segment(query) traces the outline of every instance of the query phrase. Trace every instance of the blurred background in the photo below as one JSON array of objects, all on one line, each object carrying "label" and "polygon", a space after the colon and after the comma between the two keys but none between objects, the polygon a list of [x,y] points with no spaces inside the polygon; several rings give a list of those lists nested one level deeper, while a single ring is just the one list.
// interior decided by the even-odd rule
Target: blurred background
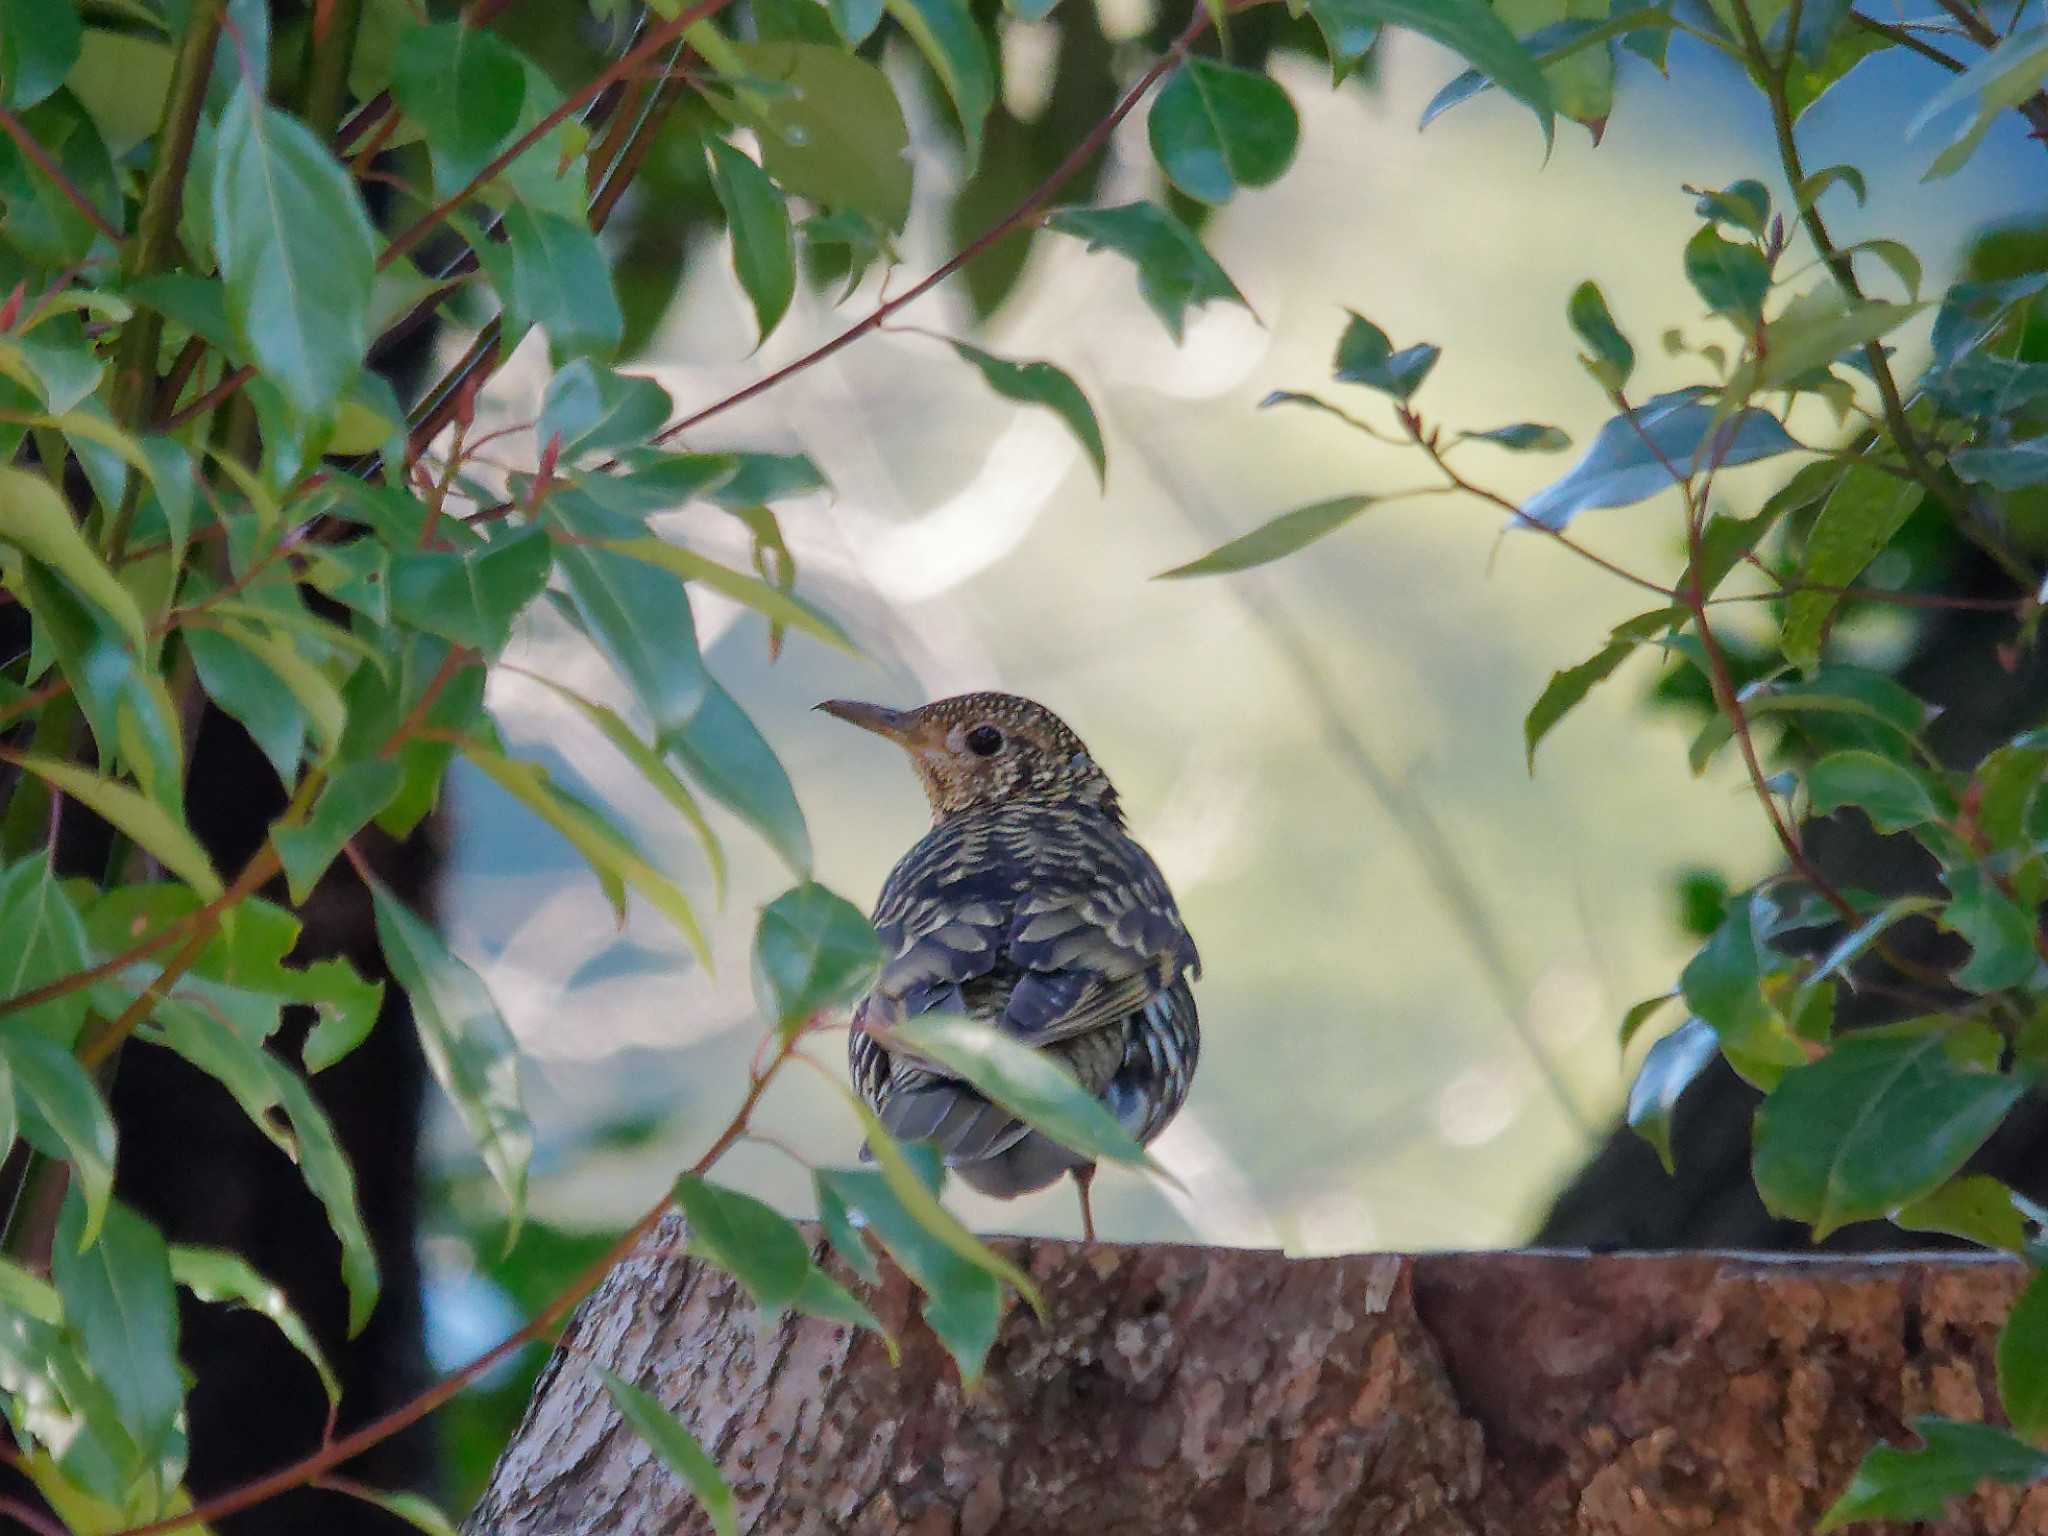
[{"label": "blurred background", "polygon": [[[1017,288],[984,324],[960,284],[940,288],[879,333],[707,425],[688,445],[805,451],[835,489],[780,509],[804,595],[847,625],[867,661],[794,637],[772,665],[758,616],[695,596],[704,652],[789,765],[817,847],[816,877],[865,908],[929,817],[901,754],[810,709],[836,695],[903,705],[982,687],[1025,692],[1062,713],[1113,777],[1202,946],[1203,1062],[1189,1106],[1154,1149],[1186,1192],[1111,1171],[1095,1187],[1104,1236],[1336,1250],[1494,1246],[1526,1240],[1547,1202],[1612,1127],[1633,1063],[1614,1044],[1623,1009],[1668,987],[1690,950],[1686,895],[1769,871],[1775,850],[1729,754],[1700,781],[1685,766],[1686,720],[1618,728],[1650,695],[1656,665],[1634,660],[1524,763],[1520,720],[1551,672],[1587,657],[1643,596],[1470,500],[1400,494],[1436,483],[1428,463],[1309,412],[1256,409],[1272,389],[1323,390],[1386,425],[1378,397],[1327,382],[1345,308],[1445,353],[1417,403],[1453,430],[1547,421],[1576,439],[1565,455],[1461,449],[1461,472],[1514,497],[1564,473],[1609,410],[1575,361],[1564,301],[1594,278],[1639,351],[1636,398],[1704,376],[1657,344],[1667,326],[1715,340],[1680,266],[1697,187],[1757,176],[1785,203],[1760,98],[1703,48],[1674,38],[1668,80],[1625,50],[1604,148],[1566,122],[1549,157],[1528,113],[1490,93],[1416,132],[1421,109],[1458,68],[1448,53],[1394,34],[1372,73],[1333,92],[1321,57],[1274,56],[1304,123],[1293,172],[1216,212],[1204,237],[1256,312],[1212,305],[1177,348],[1135,298],[1130,266],[1056,235],[1037,238]],[[495,1341],[656,1196],[731,1115],[758,1032],[746,961],[756,912],[790,876],[745,829],[720,822],[733,870],[722,908],[690,830],[544,688],[502,673],[489,701],[512,745],[610,809],[707,912],[718,973],[700,969],[658,915],[638,909],[621,932],[579,858],[491,784],[457,769],[441,921],[489,983],[527,1054],[526,1093],[539,1133],[528,1236],[503,1260],[495,1199],[450,1115],[436,1136],[425,1254],[430,1348],[443,1368]],[[1919,183],[1946,136],[1904,130],[1944,75],[1895,48],[1861,66],[1799,125],[1808,168],[1846,161],[1870,170],[1871,206],[1833,214],[1839,242],[1884,234],[1910,243],[1937,293],[1985,224],[2041,211],[2040,151],[2009,121],[1960,176]],[[881,289],[809,293],[761,352],[721,234],[700,222],[682,247],[691,302],[652,316],[641,367],[692,409],[755,379],[867,313]],[[1107,489],[1052,415],[995,398],[946,347],[911,324],[1070,370],[1094,401],[1109,447]],[[1388,499],[1312,552],[1245,575],[1168,583],[1149,579],[1294,505],[1354,491]],[[907,90],[923,205],[904,244],[901,286],[952,252],[946,180],[957,154],[929,96]],[[825,1085],[798,1071],[779,1080],[759,1123],[806,1160],[850,1160],[858,1133]],[[1682,558],[1676,497],[1582,518],[1574,531],[1626,565],[1665,574]],[[478,1477],[523,1399],[534,1351],[448,1421],[461,1479]],[[578,639],[540,627],[507,658],[632,710]],[[811,1212],[807,1172],[778,1149],[742,1146],[720,1175],[799,1215]],[[1066,1186],[1012,1205],[955,1197],[977,1229],[1073,1235],[1079,1218]],[[1006,22],[1005,101],[1020,120],[1042,107],[1052,49],[1046,27]],[[1140,111],[1115,139],[1095,200],[1156,194]],[[548,370],[529,345],[485,399],[490,426],[532,419]],[[1719,498],[1746,512],[1798,466],[1790,457],[1717,477]],[[699,548],[741,550],[721,513],[676,513]],[[1156,26],[1143,0],[1100,8],[1113,39]],[[1891,338],[1917,374],[1925,323]],[[1904,637],[1876,627],[1858,638],[1875,656]],[[1809,442],[1834,433],[1825,413],[1800,425]]]}]

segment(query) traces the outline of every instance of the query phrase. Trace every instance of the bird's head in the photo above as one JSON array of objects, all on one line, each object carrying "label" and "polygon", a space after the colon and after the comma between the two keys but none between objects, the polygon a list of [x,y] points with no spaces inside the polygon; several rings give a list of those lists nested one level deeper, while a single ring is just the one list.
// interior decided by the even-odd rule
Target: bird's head
[{"label": "bird's head", "polygon": [[937,820],[971,809],[1024,800],[1079,802],[1120,818],[1115,791],[1080,739],[1051,711],[1028,699],[997,691],[955,696],[905,710],[849,700],[827,700],[816,708],[895,742],[909,754]]}]

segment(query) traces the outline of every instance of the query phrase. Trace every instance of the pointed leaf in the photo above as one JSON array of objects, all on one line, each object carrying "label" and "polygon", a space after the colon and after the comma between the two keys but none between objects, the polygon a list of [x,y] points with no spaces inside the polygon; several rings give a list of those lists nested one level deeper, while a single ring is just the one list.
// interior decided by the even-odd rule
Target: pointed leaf
[{"label": "pointed leaf", "polygon": [[1153,579],[1172,579],[1243,571],[1289,555],[1341,528],[1374,503],[1374,497],[1353,494],[1313,504],[1278,515],[1260,527],[1187,564],[1163,572]]},{"label": "pointed leaf", "polygon": [[560,437],[560,461],[567,465],[580,455],[601,453],[638,445],[654,435],[666,422],[673,408],[669,394],[654,379],[617,373],[579,358],[555,373],[544,395],[535,438],[543,444]]},{"label": "pointed leaf", "polygon": [[2013,1192],[1996,1179],[1979,1173],[1956,1176],[1929,1195],[1897,1210],[1892,1216],[1894,1224],[1906,1230],[1944,1233],[2016,1254],[2024,1249],[2026,1241],[2025,1221],[2013,1198]]},{"label": "pointed leaf", "polygon": [[1096,416],[1086,397],[1069,375],[1048,362],[1034,361],[1019,363],[1002,359],[963,342],[952,341],[955,352],[975,366],[992,389],[1007,399],[1044,406],[1059,416],[1080,443],[1096,471],[1099,484],[1106,484],[1106,453]]},{"label": "pointed leaf", "polygon": [[380,1293],[379,1265],[357,1202],[354,1174],[331,1124],[305,1082],[274,1056],[270,1062],[280,1101],[291,1123],[300,1151],[301,1176],[322,1205],[341,1248],[341,1273],[348,1298],[348,1337],[358,1336],[368,1321]]},{"label": "pointed leaf", "polygon": [[712,186],[725,213],[732,244],[735,271],[754,311],[761,339],[765,341],[785,314],[794,295],[796,278],[794,234],[783,195],[768,175],[748,157],[720,138],[708,140]]},{"label": "pointed leaf", "polygon": [[1929,1416],[1916,1419],[1912,1427],[1924,1443],[1911,1451],[1881,1444],[1866,1453],[1848,1488],[1827,1511],[1816,1529],[1826,1533],[1857,1521],[1930,1519],[1941,1515],[1949,1501],[1963,1497],[1988,1480],[2024,1487],[2048,1479],[2048,1456],[2003,1429],[1980,1423],[1959,1423]]},{"label": "pointed leaf", "polygon": [[890,1027],[887,1040],[937,1064],[970,1083],[980,1093],[1072,1151],[1087,1156],[1157,1169],[1158,1165],[1101,1101],[1086,1091],[1070,1071],[1044,1051],[1033,1048],[991,1026],[962,1017],[922,1014]]},{"label": "pointed leaf", "polygon": [[737,1536],[738,1529],[735,1500],[717,1465],[684,1426],[649,1393],[624,1381],[609,1370],[598,1366],[598,1373],[623,1418],[656,1454],[660,1462],[688,1486],[705,1511],[717,1536]]},{"label": "pointed leaf", "polygon": [[880,953],[873,927],[859,909],[819,884],[806,883],[793,888],[764,907],[756,928],[753,951],[753,983],[757,1006],[779,1031],[789,1035],[815,1015],[854,1000],[870,986],[880,965]]},{"label": "pointed leaf", "polygon": [[1631,375],[1635,361],[1634,349],[1615,324],[1601,290],[1588,280],[1574,290],[1567,307],[1567,318],[1574,331],[1589,348],[1591,355],[1581,359],[1595,379],[1611,392],[1623,389]]},{"label": "pointed leaf", "polygon": [[12,545],[63,575],[77,593],[116,625],[125,639],[139,653],[147,648],[147,633],[144,620],[131,595],[78,531],[72,517],[46,481],[20,470],[0,468],[0,540]]},{"label": "pointed leaf", "polygon": [[1651,1046],[1631,1088],[1626,1111],[1626,1123],[1654,1148],[1667,1173],[1675,1173],[1670,1137],[1673,1116],[1683,1092],[1719,1057],[1719,1040],[1712,1027],[1699,1018],[1690,1018]]},{"label": "pointed leaf", "polygon": [[100,776],[75,765],[40,756],[0,753],[0,758],[32,772],[122,832],[208,901],[222,894],[222,886],[202,848],[187,828],[175,821],[163,806],[123,783]]},{"label": "pointed leaf", "polygon": [[230,319],[244,347],[301,415],[314,416],[332,409],[356,378],[366,350],[376,242],[351,177],[303,123],[266,104],[245,85],[236,93],[220,123],[213,170],[212,212]]},{"label": "pointed leaf", "polygon": [[179,1243],[170,1249],[170,1277],[205,1302],[246,1308],[266,1316],[319,1377],[319,1388],[327,1394],[330,1410],[342,1401],[342,1384],[302,1318],[292,1309],[283,1289],[263,1279],[242,1255],[214,1247],[192,1247]]},{"label": "pointed leaf", "polygon": [[408,994],[421,1046],[431,1071],[462,1119],[488,1171],[505,1196],[508,1207],[508,1248],[515,1240],[524,1215],[527,1171],[532,1149],[532,1127],[519,1092],[519,1048],[482,979],[444,945],[435,930],[419,918],[384,885],[372,879],[370,885],[379,940],[393,977]]},{"label": "pointed leaf", "polygon": [[339,765],[300,825],[273,824],[271,836],[285,872],[292,901],[302,906],[342,848],[393,800],[403,781],[402,769],[391,759],[375,758]]},{"label": "pointed leaf", "polygon": [[696,581],[763,614],[777,625],[801,631],[851,654],[859,654],[858,648],[836,622],[801,599],[750,576],[734,571],[682,546],[658,538],[606,539],[598,546],[665,569],[687,580]]},{"label": "pointed leaf", "polygon": [[1086,241],[1088,250],[1112,249],[1137,267],[1140,292],[1177,344],[1182,338],[1186,311],[1215,299],[1245,304],[1243,296],[1191,231],[1163,208],[1143,202],[1112,207],[1062,208],[1047,215],[1046,226]]},{"label": "pointed leaf", "polygon": [[1829,815],[1847,805],[1861,809],[1876,829],[1889,834],[1939,820],[1954,812],[1944,792],[1920,772],[1872,751],[1845,751],[1825,756],[1809,770],[1807,785],[1815,815]]},{"label": "pointed leaf", "polygon": [[518,54],[488,28],[450,22],[413,28],[400,39],[391,60],[389,89],[400,110],[424,132],[433,159],[436,191],[445,198],[465,187],[509,141],[525,105],[526,69]]},{"label": "pointed leaf", "polygon": [[1931,1193],[1957,1172],[2030,1085],[2025,1076],[1982,1070],[1964,1054],[1967,1033],[1932,1020],[1865,1030],[1844,1035],[1820,1060],[1787,1073],[1756,1113],[1754,1167],[1757,1187],[1771,1213],[1811,1223],[1817,1240],[1849,1222],[1879,1218]]},{"label": "pointed leaf", "polygon": [[762,1312],[771,1318],[790,1306],[802,1290],[811,1265],[809,1245],[793,1225],[771,1207],[749,1195],[710,1183],[688,1172],[676,1180],[672,1194],[687,1218],[690,1249],[733,1275],[744,1286]]},{"label": "pointed leaf", "polygon": [[[1858,462],[1839,481],[1807,535],[1797,582],[1822,587],[1849,587],[1903,526],[1924,493],[1917,484]],[[1794,591],[1788,599],[1779,645],[1788,659],[1809,672],[1818,666],[1822,639],[1841,597],[1827,591]]]},{"label": "pointed leaf", "polygon": [[885,7],[911,37],[939,77],[951,99],[963,131],[967,175],[972,177],[978,166],[983,125],[996,97],[995,71],[981,29],[963,0],[885,0]]},{"label": "pointed leaf", "polygon": [[90,1244],[99,1235],[111,1192],[117,1135],[108,1109],[92,1081],[68,1049],[11,1022],[0,1024],[0,1051],[11,1076],[23,1137],[45,1155],[66,1160],[84,1198],[83,1222],[76,1238]]},{"label": "pointed leaf", "polygon": [[184,1408],[184,1385],[177,1356],[178,1316],[166,1244],[154,1226],[119,1202],[108,1203],[96,1240],[89,1236],[87,1205],[79,1190],[71,1188],[65,1196],[50,1257],[51,1275],[62,1299],[67,1331],[78,1339],[86,1363],[115,1400],[123,1426],[146,1462],[168,1454]]}]

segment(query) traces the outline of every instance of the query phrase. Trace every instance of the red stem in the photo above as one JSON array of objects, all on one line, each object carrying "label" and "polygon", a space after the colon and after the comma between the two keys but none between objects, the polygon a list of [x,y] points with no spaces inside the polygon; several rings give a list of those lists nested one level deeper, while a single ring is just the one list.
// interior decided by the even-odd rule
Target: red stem
[{"label": "red stem", "polygon": [[118,245],[123,239],[122,233],[83,193],[36,139],[28,132],[11,110],[0,108],[0,126],[21,150],[95,229]]}]

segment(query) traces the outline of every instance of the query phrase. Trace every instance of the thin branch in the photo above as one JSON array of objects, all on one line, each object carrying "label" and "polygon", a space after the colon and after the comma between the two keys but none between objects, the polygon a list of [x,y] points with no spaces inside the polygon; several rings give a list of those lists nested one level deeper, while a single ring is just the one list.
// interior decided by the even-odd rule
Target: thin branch
[{"label": "thin branch", "polygon": [[1561,546],[1601,569],[1637,587],[1669,600],[1675,597],[1673,590],[1627,569],[1581,544],[1559,529],[1531,516],[1512,500],[1467,480],[1446,461],[1435,430],[1425,432],[1418,416],[1403,405],[1398,411],[1402,424],[1412,439],[1456,488],[1493,504],[1511,514],[1522,526],[1547,535]]},{"label": "thin branch", "polygon": [[38,1536],[68,1536],[67,1528],[56,1520],[39,1512],[23,1502],[9,1497],[0,1497],[0,1513],[17,1521],[27,1530]]},{"label": "thin branch", "polygon": [[0,106],[0,131],[4,131],[23,153],[98,232],[117,244],[123,239],[122,231],[96,206],[91,202],[45,148],[29,133],[11,110]]},{"label": "thin branch", "polygon": [[1211,25],[1209,8],[1199,5],[1187,26],[1063,160],[1007,214],[905,292],[882,302],[865,317],[797,359],[662,430],[650,441],[660,445],[720,414],[762,394],[829,357],[882,325],[890,316],[928,292],[1034,217],[1047,202],[1102,149],[1116,128],[1150,89]]},{"label": "thin branch", "polygon": [[1850,20],[1860,28],[1906,48],[1955,73],[1963,73],[1968,65],[1928,43],[1909,30],[1888,24],[1857,11],[1851,11]]}]

